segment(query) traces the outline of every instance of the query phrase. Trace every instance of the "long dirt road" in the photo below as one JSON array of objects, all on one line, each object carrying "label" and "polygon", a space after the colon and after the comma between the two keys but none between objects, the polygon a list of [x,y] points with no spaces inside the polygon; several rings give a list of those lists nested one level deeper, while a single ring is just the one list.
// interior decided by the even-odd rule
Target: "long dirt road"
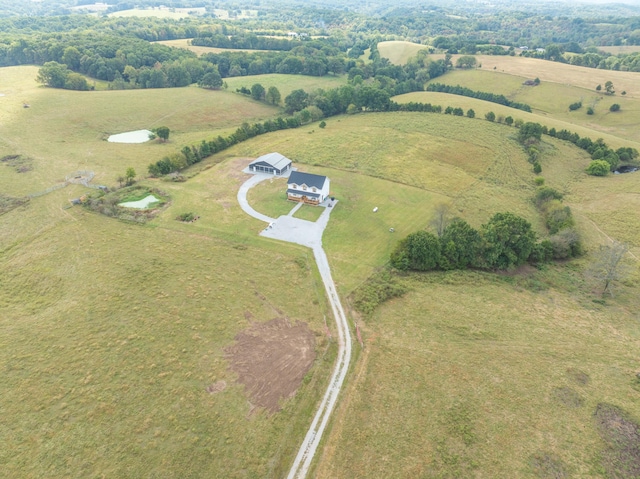
[{"label": "long dirt road", "polygon": [[288,216],[273,219],[254,210],[248,203],[246,196],[249,189],[262,181],[273,177],[269,175],[255,175],[246,181],[238,190],[238,201],[242,209],[248,214],[269,224],[260,234],[262,236],[303,245],[312,249],[336,322],[338,333],[338,356],[329,384],[288,475],[288,479],[302,479],[306,477],[325,429],[333,411],[349,367],[352,352],[349,325],[332,277],[327,257],[322,247],[322,235],[327,224],[333,207],[327,207],[316,222],[305,221]]}]

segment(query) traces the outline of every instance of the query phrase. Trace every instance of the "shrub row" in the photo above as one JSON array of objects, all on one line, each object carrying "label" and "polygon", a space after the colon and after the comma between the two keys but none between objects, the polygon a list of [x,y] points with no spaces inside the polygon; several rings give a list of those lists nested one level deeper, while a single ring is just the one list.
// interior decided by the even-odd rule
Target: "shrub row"
[{"label": "shrub row", "polygon": [[432,83],[427,86],[426,91],[441,92],[458,95],[474,98],[499,104],[528,112],[532,111],[530,106],[526,104],[512,101],[507,98],[503,95],[495,94],[487,92],[476,91],[459,85],[454,86],[437,83]]}]

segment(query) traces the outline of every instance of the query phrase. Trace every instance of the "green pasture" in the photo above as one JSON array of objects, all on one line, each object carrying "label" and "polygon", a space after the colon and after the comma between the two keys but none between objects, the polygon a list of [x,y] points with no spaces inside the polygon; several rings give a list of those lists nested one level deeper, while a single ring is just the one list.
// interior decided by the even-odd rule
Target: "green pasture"
[{"label": "green pasture", "polygon": [[347,83],[347,75],[341,75],[337,76],[331,75],[320,77],[302,75],[270,74],[254,75],[236,77],[230,77],[224,79],[228,86],[228,91],[232,92],[244,86],[249,89],[255,84],[259,82],[267,91],[269,87],[274,86],[280,91],[283,103],[286,96],[290,94],[292,90],[302,89],[309,93],[319,89],[331,89],[340,87]]},{"label": "green pasture", "polygon": [[416,56],[419,51],[428,49],[428,46],[405,41],[386,41],[377,43],[378,50],[382,58],[387,58],[392,64],[401,65],[407,64],[408,60]]},{"label": "green pasture", "polygon": [[[463,96],[436,92],[414,92],[397,96],[393,98],[397,103],[419,102],[440,105],[444,108],[448,106],[462,108],[466,116],[467,109],[473,109],[475,113],[475,119],[484,121],[484,115],[489,112],[495,112],[497,122],[509,116],[516,120],[535,122],[557,130],[566,129],[592,139],[603,138],[607,144],[614,148],[625,147],[632,147],[640,149],[640,136],[628,127],[605,127],[596,123],[597,117],[593,122],[581,121],[581,117],[592,118],[600,116],[615,116],[608,111],[599,113],[597,109],[594,116],[587,116],[585,112],[586,106],[577,111],[557,116],[536,110],[531,113],[498,104]],[[628,116],[624,118],[622,110],[620,116],[612,118],[611,121],[627,118],[634,122],[634,118],[629,118],[633,113],[628,112]]]},{"label": "green pasture", "polygon": [[[202,214],[194,225],[181,224],[164,213],[163,220],[148,226],[131,225],[75,207],[66,210],[68,193],[78,195],[87,189],[75,185],[31,201],[28,205],[0,216],[0,362],[2,369],[0,407],[2,415],[0,463],[7,478],[45,477],[281,477],[288,468],[309,421],[332,360],[333,349],[322,339],[326,309],[322,286],[314,270],[310,253],[302,248],[257,240],[252,229],[250,234],[220,235],[212,226],[221,220],[186,202],[176,204],[172,214],[185,206]],[[279,316],[304,321],[318,334],[318,362],[295,397],[285,402],[283,411],[272,415],[252,409],[241,386],[237,385],[224,356],[224,348],[233,343],[235,335],[253,322],[263,322]],[[227,389],[214,395],[205,389],[218,381],[226,381]],[[295,296],[281,295],[285,284],[297,290]],[[269,268],[259,267],[262,258],[269,258]]]},{"label": "green pasture", "polygon": [[[0,109],[0,155],[21,154],[34,159],[34,167],[31,172],[19,174],[7,170],[0,177],[0,190],[16,195],[22,195],[42,190],[63,180],[66,175],[78,170],[91,170],[97,173],[93,183],[114,186],[116,177],[131,166],[140,175],[147,175],[147,165],[167,155],[177,152],[184,146],[229,133],[245,121],[252,122],[274,117],[279,113],[279,109],[229,91],[213,91],[192,87],[168,89],[79,92],[45,88],[35,82],[37,67],[12,67],[0,69],[8,81],[3,87],[6,96],[0,99],[7,109]],[[106,142],[108,135],[142,129],[152,129],[159,126],[168,126],[172,132],[168,143],[153,141],[141,144],[119,144]],[[27,102],[31,108],[23,108],[23,102]]]},{"label": "green pasture", "polygon": [[316,477],[533,477],[614,477],[601,468],[608,446],[600,439],[593,413],[599,403],[612,403],[639,419],[637,367],[637,351],[640,332],[635,311],[640,305],[634,290],[627,288],[617,301],[604,307],[593,302],[580,274],[571,265],[512,277],[470,272],[434,273],[412,276],[402,281],[412,291],[380,308],[366,323],[362,323],[366,345],[315,471]]},{"label": "green pasture", "polygon": [[[554,82],[542,82],[537,86],[522,85],[526,78],[493,71],[473,69],[474,70],[455,70],[430,82],[452,85],[459,85],[478,91],[490,91],[497,94],[503,94],[510,100],[530,105],[534,113],[594,130],[594,135],[605,133],[619,137],[620,139],[640,142],[640,100],[618,94],[610,96],[602,94],[597,91]],[[569,104],[582,101],[583,107],[574,111],[569,111]],[[619,112],[610,112],[609,108],[614,102],[622,106]],[[594,108],[594,114],[589,116],[586,112],[588,107]]]}]

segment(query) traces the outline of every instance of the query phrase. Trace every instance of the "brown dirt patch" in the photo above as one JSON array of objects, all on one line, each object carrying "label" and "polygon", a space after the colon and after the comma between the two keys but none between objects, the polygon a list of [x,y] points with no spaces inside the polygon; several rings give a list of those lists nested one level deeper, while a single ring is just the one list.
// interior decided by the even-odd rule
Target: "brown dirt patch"
[{"label": "brown dirt patch", "polygon": [[221,380],[207,387],[205,390],[211,394],[216,394],[226,389],[227,384],[225,380]]},{"label": "brown dirt patch", "polygon": [[601,463],[610,478],[635,478],[640,477],[640,424],[625,411],[618,407],[610,404],[602,403],[597,406],[594,416],[596,427],[601,437],[608,446],[601,456]]},{"label": "brown dirt patch", "polygon": [[311,368],[316,356],[314,335],[305,322],[298,322],[292,326],[286,318],[277,318],[265,323],[254,323],[246,330],[239,333],[235,338],[236,342],[225,350],[226,357],[230,363],[230,367],[238,376],[238,382],[243,384],[252,404],[272,412],[280,410],[282,401],[294,395],[306,373]]}]

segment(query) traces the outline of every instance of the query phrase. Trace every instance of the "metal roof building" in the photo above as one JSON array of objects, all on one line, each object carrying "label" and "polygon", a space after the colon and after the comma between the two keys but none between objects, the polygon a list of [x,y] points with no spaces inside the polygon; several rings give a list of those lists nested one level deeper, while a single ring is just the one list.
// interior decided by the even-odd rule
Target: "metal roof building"
[{"label": "metal roof building", "polygon": [[249,164],[249,170],[253,172],[266,173],[276,175],[282,175],[291,169],[292,161],[279,153],[275,152],[261,156]]}]

